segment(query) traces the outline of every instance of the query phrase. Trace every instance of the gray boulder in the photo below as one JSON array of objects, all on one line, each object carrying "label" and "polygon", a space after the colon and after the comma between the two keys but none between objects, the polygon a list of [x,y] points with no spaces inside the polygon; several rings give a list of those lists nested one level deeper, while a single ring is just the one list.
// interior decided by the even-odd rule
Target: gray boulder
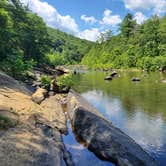
[{"label": "gray boulder", "polygon": [[87,103],[82,97],[75,93],[70,93],[69,96],[68,110],[72,125],[77,136],[80,139],[85,143],[89,150],[90,150],[94,153],[100,158],[114,163],[118,166],[156,166],[158,165],[154,159],[147,153],[131,138],[124,133],[119,129],[114,126],[101,115],[99,114],[101,113],[96,113],[97,111],[88,104]]}]

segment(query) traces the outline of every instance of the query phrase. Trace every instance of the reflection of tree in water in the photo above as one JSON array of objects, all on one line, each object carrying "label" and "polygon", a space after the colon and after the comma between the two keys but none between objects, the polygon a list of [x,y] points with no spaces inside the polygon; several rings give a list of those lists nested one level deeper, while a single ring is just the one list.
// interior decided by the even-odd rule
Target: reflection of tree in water
[{"label": "reflection of tree in water", "polygon": [[[99,90],[103,91],[103,95],[105,95],[115,97],[120,99],[124,108],[125,111],[130,112],[134,111],[136,108],[140,108],[140,110],[145,112],[152,116],[161,115],[162,115],[163,119],[166,120],[166,111],[165,113],[166,103],[165,101],[166,97],[166,92],[165,94],[166,85],[162,83],[161,82],[161,77],[163,80],[166,76],[158,73],[151,73],[146,76],[148,77],[144,77],[142,73],[136,73],[132,72],[128,73],[120,73],[121,77],[120,78],[116,78],[109,82],[103,80],[106,75],[104,72],[90,72],[82,75],[75,76],[75,82],[74,89],[81,93],[86,92],[92,90]],[[141,82],[139,83],[135,83],[131,82],[131,78],[135,76],[137,76],[141,78]]]}]

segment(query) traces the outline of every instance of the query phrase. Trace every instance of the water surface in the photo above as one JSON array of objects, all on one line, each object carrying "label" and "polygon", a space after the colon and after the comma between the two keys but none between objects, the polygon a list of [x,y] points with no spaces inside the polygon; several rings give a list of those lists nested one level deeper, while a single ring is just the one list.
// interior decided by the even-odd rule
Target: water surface
[{"label": "water surface", "polygon": [[[109,73],[99,72],[86,72],[88,73],[80,74],[74,76],[74,86],[73,88],[77,91],[94,106],[109,120],[127,134],[131,137],[140,145],[151,155],[155,158],[160,162],[162,166],[166,166],[166,83],[163,83],[162,80],[166,79],[166,75],[159,73],[153,73],[129,72],[120,72],[120,78],[115,78],[111,81],[105,81],[104,78]],[[130,78],[137,77],[141,78],[141,82],[132,82]]]}]

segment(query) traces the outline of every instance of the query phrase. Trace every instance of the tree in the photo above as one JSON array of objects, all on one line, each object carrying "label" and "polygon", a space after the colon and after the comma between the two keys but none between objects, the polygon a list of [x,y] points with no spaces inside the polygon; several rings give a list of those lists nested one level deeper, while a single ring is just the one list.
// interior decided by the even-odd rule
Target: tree
[{"label": "tree", "polygon": [[0,57],[1,61],[6,57],[6,53],[7,54],[10,52],[12,41],[11,39],[13,35],[12,26],[13,28],[13,23],[11,18],[8,12],[9,11],[3,10],[5,9],[0,8]]},{"label": "tree", "polygon": [[113,35],[112,30],[108,30],[102,33],[100,33],[100,35],[97,41],[98,43],[102,43],[105,42],[110,39]]},{"label": "tree", "polygon": [[120,30],[123,36],[129,38],[132,34],[133,36],[136,26],[136,22],[137,21],[133,20],[133,18],[132,14],[128,13],[125,17],[121,24],[120,25]]}]

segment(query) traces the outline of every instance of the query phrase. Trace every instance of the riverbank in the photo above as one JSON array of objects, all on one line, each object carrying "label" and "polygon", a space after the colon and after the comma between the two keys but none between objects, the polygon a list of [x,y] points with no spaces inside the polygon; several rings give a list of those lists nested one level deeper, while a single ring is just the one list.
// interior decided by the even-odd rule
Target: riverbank
[{"label": "riverbank", "polygon": [[[27,89],[24,84],[20,83],[12,78],[2,73],[0,75],[0,111],[0,116],[8,119],[8,122],[15,122],[0,131],[1,135],[0,140],[0,159],[2,165],[11,165],[12,162],[15,165],[47,165],[51,166],[56,165],[56,166],[61,165],[65,162],[68,165],[74,165],[71,158],[71,154],[67,151],[62,140],[62,134],[67,134],[66,120],[67,122],[68,115],[76,131],[77,135],[83,139],[89,149],[95,153],[100,158],[113,162],[117,165],[123,165],[129,163],[133,165],[140,163],[146,165],[148,160],[153,165],[157,165],[153,159],[133,141],[118,129],[114,128],[111,123],[106,120],[103,116],[75,92],[71,92],[68,94],[55,94],[47,97],[38,104],[31,100],[32,92]],[[116,137],[120,137],[117,134],[123,135],[128,143],[129,148],[126,147],[125,143],[121,140],[121,146],[116,148],[111,151],[112,147],[117,144],[112,139],[110,127],[119,133],[114,133]],[[130,149],[135,149],[139,149],[139,154],[133,154],[135,157],[126,158],[126,154],[134,152]],[[62,106],[67,105],[67,112],[64,112]],[[139,158],[139,163],[136,156],[140,154],[145,157]],[[101,129],[108,134],[101,134]],[[88,125],[90,120],[92,125]],[[1,120],[2,124],[6,122]],[[80,106],[84,108],[80,110]],[[123,150],[127,148],[127,152]],[[105,137],[100,137],[100,134]],[[111,155],[116,154],[114,157]],[[84,120],[88,118],[88,121]],[[94,142],[91,140],[97,140]]]}]

